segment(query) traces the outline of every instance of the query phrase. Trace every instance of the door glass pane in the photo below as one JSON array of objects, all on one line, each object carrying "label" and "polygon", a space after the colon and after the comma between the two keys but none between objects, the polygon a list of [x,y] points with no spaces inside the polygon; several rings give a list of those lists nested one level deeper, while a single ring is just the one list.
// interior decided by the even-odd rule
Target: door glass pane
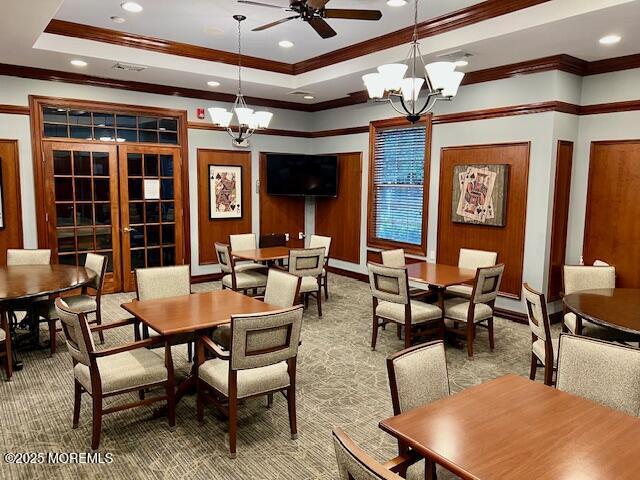
[{"label": "door glass pane", "polygon": [[161,176],[166,177],[173,177],[173,170],[174,172],[173,163],[173,157],[170,155],[160,155],[160,162]]},{"label": "door glass pane", "polygon": [[115,126],[115,115],[109,113],[93,112],[93,123],[95,126],[102,127]]},{"label": "door glass pane", "polygon": [[99,178],[94,180],[94,201],[108,201],[110,197],[110,188],[109,179],[107,178],[105,179]]},{"label": "door glass pane", "polygon": [[78,250],[81,251],[91,250],[95,250],[94,239],[94,231],[92,227],[88,227],[77,228],[76,232],[78,243]]},{"label": "door glass pane", "polygon": [[145,252],[142,248],[138,250],[131,250],[131,263],[132,269],[141,268],[145,268],[146,264],[145,259]]},{"label": "door glass pane", "polygon": [[119,127],[132,128],[136,128],[137,126],[136,116],[126,115],[117,115],[116,118],[116,125]]},{"label": "door glass pane", "polygon": [[165,118],[159,120],[159,129],[162,130],[173,131],[177,131],[177,119],[173,118]]},{"label": "door glass pane", "polygon": [[162,249],[163,255],[163,265],[167,266],[171,266],[176,264],[175,256],[175,248],[173,247],[166,247]]},{"label": "door glass pane", "polygon": [[91,203],[76,203],[76,225],[81,226],[89,225],[93,225],[93,221],[92,212],[93,208]]},{"label": "door glass pane", "polygon": [[98,225],[111,225],[111,210],[110,212],[111,207],[109,203],[96,203],[95,206],[95,223]]},{"label": "door glass pane", "polygon": [[92,201],[92,183],[90,178],[75,178],[75,197],[76,201]]},{"label": "door glass pane", "polygon": [[96,250],[107,250],[112,248],[112,244],[111,227],[97,227],[95,231],[96,237]]},{"label": "door glass pane", "polygon": [[148,202],[145,206],[146,214],[146,223],[159,223],[160,219],[159,208],[159,203],[152,203]]},{"label": "door glass pane", "polygon": [[58,260],[60,264],[67,265],[76,265],[76,255],[74,254],[70,254],[62,255],[62,254],[58,256]]},{"label": "door glass pane", "polygon": [[114,265],[113,260],[113,252],[102,252],[101,254],[106,256],[107,258],[107,267],[106,271],[112,274]]},{"label": "door glass pane", "polygon": [[109,157],[107,152],[94,152],[92,156],[93,158],[93,176],[109,176]]},{"label": "door glass pane", "polygon": [[68,127],[66,124],[62,125],[45,123],[44,126],[44,137],[57,137],[66,138],[69,136],[68,131]]},{"label": "door glass pane", "polygon": [[65,109],[50,107],[44,107],[43,110],[43,118],[45,122],[62,123],[67,123],[67,110]]},{"label": "door glass pane", "polygon": [[144,231],[144,226],[139,226],[137,227],[131,227],[132,229],[130,232],[130,240],[131,248],[137,248],[145,246]]},{"label": "door glass pane", "polygon": [[163,245],[169,245],[175,243],[175,224],[162,224],[162,241]]},{"label": "door glass pane", "polygon": [[58,229],[56,233],[58,238],[58,252],[73,252],[76,250],[75,245],[75,237],[73,229]]},{"label": "door glass pane", "polygon": [[174,197],[174,183],[173,179],[161,179],[161,196],[162,200],[172,200]]},{"label": "door glass pane", "polygon": [[73,201],[73,182],[71,178],[55,178],[55,192],[56,200],[61,201]]},{"label": "door glass pane", "polygon": [[131,177],[128,181],[129,192],[128,190],[130,200],[143,200],[143,183],[142,179],[131,179]]},{"label": "door glass pane", "polygon": [[177,133],[173,132],[166,132],[160,131],[159,134],[159,143],[164,144],[171,144],[173,145],[178,144],[178,138]]},{"label": "door glass pane", "polygon": [[139,141],[143,143],[158,143],[158,132],[156,131],[152,131],[140,130],[139,133]]},{"label": "door glass pane", "polygon": [[73,203],[67,203],[63,204],[59,203],[56,206],[57,226],[74,226],[74,210]]},{"label": "door glass pane", "polygon": [[75,126],[71,125],[69,128],[69,137],[77,139],[89,140],[93,139],[92,131],[91,127],[79,126]]},{"label": "door glass pane", "polygon": [[145,177],[158,177],[158,155],[152,155],[144,154],[144,173]]},{"label": "door glass pane", "polygon": [[147,242],[147,246],[156,246],[160,245],[160,225],[148,225],[146,228]]},{"label": "door glass pane", "polygon": [[173,202],[163,202],[161,206],[162,214],[162,222],[173,222],[175,219],[174,205]]},{"label": "door glass pane", "polygon": [[90,112],[82,111],[69,111],[69,123],[72,125],[92,125],[92,117]]},{"label": "door glass pane", "polygon": [[158,118],[152,117],[139,117],[138,120],[138,126],[140,129],[157,130],[158,128]]},{"label": "door glass pane", "polygon": [[154,267],[161,266],[161,250],[158,248],[147,249],[147,266],[150,267]]},{"label": "door glass pane", "polygon": [[54,151],[53,155],[54,175],[71,175],[72,171],[71,164],[71,152],[67,151]]},{"label": "door glass pane", "polygon": [[142,155],[138,154],[128,154],[127,158],[128,170],[129,177],[142,176]]},{"label": "door glass pane", "polygon": [[144,223],[144,203],[139,202],[135,203],[129,203],[129,221],[131,225]]}]

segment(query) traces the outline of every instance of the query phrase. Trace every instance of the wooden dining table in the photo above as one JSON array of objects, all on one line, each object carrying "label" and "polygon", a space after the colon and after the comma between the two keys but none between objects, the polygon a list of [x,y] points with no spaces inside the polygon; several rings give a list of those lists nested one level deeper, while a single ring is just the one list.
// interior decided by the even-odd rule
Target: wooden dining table
[{"label": "wooden dining table", "polygon": [[603,326],[629,333],[640,335],[640,289],[632,288],[606,288],[602,289],[593,289],[578,291],[563,296],[563,302],[569,311],[573,312],[577,317],[577,328],[580,332],[582,318]]},{"label": "wooden dining table", "polygon": [[277,246],[279,247],[267,247],[250,250],[232,251],[231,254],[235,258],[243,260],[251,260],[255,262],[273,262],[279,260],[287,259],[289,256],[290,247]]},{"label": "wooden dining table", "polygon": [[515,375],[507,375],[380,422],[380,428],[417,452],[465,480],[492,479],[509,480],[522,480],[603,479],[630,480],[639,478],[640,466],[640,419],[600,405],[591,401]]},{"label": "wooden dining table", "polygon": [[425,284],[434,289],[439,290],[443,290],[450,286],[472,282],[475,278],[476,273],[476,269],[467,269],[449,265],[435,263],[419,262],[406,265],[409,279],[415,282]]}]

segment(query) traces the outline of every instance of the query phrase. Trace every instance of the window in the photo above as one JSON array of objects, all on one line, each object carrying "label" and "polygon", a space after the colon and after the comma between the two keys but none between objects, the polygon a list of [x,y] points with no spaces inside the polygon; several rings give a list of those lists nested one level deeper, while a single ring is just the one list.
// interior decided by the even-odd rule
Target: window
[{"label": "window", "polygon": [[430,122],[424,122],[414,125],[409,125],[403,119],[394,121],[374,122],[371,128],[373,145],[370,169],[370,204],[369,246],[384,248],[402,247],[413,253],[426,254],[426,186],[428,186],[428,158],[425,162],[425,155],[428,150],[428,138],[430,134]]}]

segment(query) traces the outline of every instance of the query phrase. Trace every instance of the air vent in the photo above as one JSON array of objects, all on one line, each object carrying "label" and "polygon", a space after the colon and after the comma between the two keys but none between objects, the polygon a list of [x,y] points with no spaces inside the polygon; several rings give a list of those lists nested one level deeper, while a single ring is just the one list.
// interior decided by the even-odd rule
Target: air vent
[{"label": "air vent", "polygon": [[305,91],[298,90],[290,92],[289,91],[289,95],[303,96],[312,95],[312,93],[308,91]]},{"label": "air vent", "polygon": [[126,71],[140,72],[148,68],[148,67],[141,65],[123,63],[121,62],[117,62],[113,67],[114,69]]},{"label": "air vent", "polygon": [[450,61],[454,62],[459,60],[468,59],[474,55],[469,52],[461,50],[451,51],[447,52],[437,55],[438,60],[445,61]]}]

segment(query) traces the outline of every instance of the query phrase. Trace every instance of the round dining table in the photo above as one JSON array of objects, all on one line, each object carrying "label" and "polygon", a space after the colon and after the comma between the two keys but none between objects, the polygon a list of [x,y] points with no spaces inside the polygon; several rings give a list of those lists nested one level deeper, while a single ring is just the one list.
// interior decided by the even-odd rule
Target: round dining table
[{"label": "round dining table", "polygon": [[[17,265],[13,266],[0,266],[0,313],[4,320],[18,304],[22,309],[26,303],[44,296],[54,295],[85,286],[95,279],[97,273],[84,267],[67,265]],[[30,341],[38,343],[38,326],[36,321],[32,318]],[[22,366],[20,361],[16,360],[14,355],[15,370],[19,370]],[[12,329],[12,339],[16,341],[15,329]]]},{"label": "round dining table", "polygon": [[573,312],[577,316],[599,325],[634,334],[640,334],[640,289],[630,288],[602,288],[578,291],[564,296],[563,301],[569,311]]}]

